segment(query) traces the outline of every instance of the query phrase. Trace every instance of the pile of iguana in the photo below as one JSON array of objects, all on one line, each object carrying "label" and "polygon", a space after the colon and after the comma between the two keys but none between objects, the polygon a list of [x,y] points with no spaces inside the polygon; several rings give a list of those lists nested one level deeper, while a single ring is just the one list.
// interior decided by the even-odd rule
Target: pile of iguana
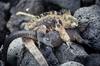
[{"label": "pile of iguana", "polygon": [[[19,37],[23,37],[30,38],[35,42],[37,43],[37,44],[41,42],[43,43],[52,47],[56,47],[60,45],[61,43],[59,42],[60,44],[59,44],[56,42],[52,44],[52,38],[50,37],[53,33],[52,32],[54,31],[58,32],[58,35],[60,36],[56,37],[54,37],[60,40],[62,39],[63,40],[60,34],[62,32],[60,32],[55,29],[57,24],[59,29],[60,26],[58,24],[62,25],[64,29],[74,28],[79,25],[78,24],[78,23],[77,19],[72,16],[69,11],[63,10],[62,10],[58,12],[56,11],[52,11],[44,13],[39,16],[35,16],[35,17],[32,15],[26,13],[20,12],[19,12],[15,15],[23,15],[28,16],[33,18],[33,19],[26,23],[22,23],[21,27],[19,27],[23,29],[23,31],[19,31],[14,33],[12,33],[6,38],[3,51],[3,59],[4,57],[3,61],[6,62],[7,60],[7,51],[10,44],[13,40]],[[38,62],[39,62],[40,66],[48,66],[47,62],[44,62],[42,61],[45,61],[42,56],[42,53],[41,56],[38,56],[39,59],[35,58]],[[73,38],[72,39],[78,40],[80,41],[82,40],[83,42],[83,39],[81,39],[76,37],[82,37],[78,34],[74,34],[77,35]],[[50,41],[51,44],[46,44],[45,41],[45,40]],[[70,38],[71,40],[71,37],[67,36]],[[35,48],[37,47],[33,47],[33,49]],[[40,60],[40,58],[41,58],[43,59]],[[35,49],[38,50],[38,49],[39,48]],[[33,50],[32,50],[33,52],[35,51]],[[39,52],[40,51],[36,52],[39,53]],[[43,62],[43,64],[41,64],[42,62]],[[49,34],[50,31],[51,33]],[[56,33],[54,33],[55,34],[56,36]],[[46,39],[43,38],[45,37]],[[28,49],[30,49],[29,47]],[[34,54],[33,56],[35,56]],[[41,29],[42,28],[44,29]]]}]

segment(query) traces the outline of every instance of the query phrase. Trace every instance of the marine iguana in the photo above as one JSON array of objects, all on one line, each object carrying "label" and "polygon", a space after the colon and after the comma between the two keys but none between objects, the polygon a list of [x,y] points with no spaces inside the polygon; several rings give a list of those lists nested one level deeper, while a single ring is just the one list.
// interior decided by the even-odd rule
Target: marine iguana
[{"label": "marine iguana", "polygon": [[[47,32],[51,31],[55,29],[55,24],[59,23],[63,25],[65,29],[66,28],[73,28],[77,26],[78,26],[78,22],[77,19],[72,16],[71,15],[69,12],[70,11],[66,11],[62,10],[64,11],[58,12],[54,11],[45,13],[40,15],[40,17],[35,16],[37,17],[36,18],[34,17],[33,21],[29,21],[28,23],[24,23],[20,26],[24,29],[22,30],[26,30],[24,31],[19,31],[15,33],[12,33],[5,41],[3,52],[3,61],[6,62],[7,60],[7,52],[9,45],[11,42],[12,41],[17,38],[20,37],[24,37],[33,39],[34,41],[38,41],[36,35],[37,37],[36,32],[37,31],[33,32],[35,31],[33,30],[37,30],[38,26],[43,25],[45,25],[47,28]],[[33,17],[29,15],[31,14],[26,15],[28,14],[20,12],[15,15],[25,15],[31,17]],[[48,66],[46,62],[43,64],[46,66]],[[41,58],[43,57],[38,57]],[[41,63],[40,65],[42,66]]]},{"label": "marine iguana", "polygon": [[27,31],[29,28],[29,30],[32,29],[36,28],[35,27],[40,25],[43,24],[48,28],[50,29],[54,28],[55,24],[59,22],[59,23],[63,24],[65,28],[73,28],[77,26],[78,26],[78,20],[74,17],[71,15],[70,11],[64,10],[64,9],[60,11],[54,11],[46,12],[42,14],[41,14],[38,16],[33,16],[29,14],[21,12],[16,13],[16,15],[23,15],[28,16],[32,18],[33,18],[33,19],[26,23],[24,23],[20,26],[23,27],[25,30],[27,27]]}]

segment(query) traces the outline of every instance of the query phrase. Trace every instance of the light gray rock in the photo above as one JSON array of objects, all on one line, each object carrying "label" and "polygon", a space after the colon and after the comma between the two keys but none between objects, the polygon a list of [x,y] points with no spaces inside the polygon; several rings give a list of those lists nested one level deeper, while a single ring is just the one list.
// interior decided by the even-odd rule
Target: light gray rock
[{"label": "light gray rock", "polygon": [[[7,59],[10,64],[14,66],[16,65],[16,63],[17,59],[15,58],[17,58],[19,53],[20,53],[23,47],[23,43],[21,38],[17,38],[19,39],[15,39],[14,42],[13,40],[8,49],[7,55]],[[12,62],[13,62],[13,63],[12,64]]]},{"label": "light gray rock", "polygon": [[94,5],[89,7],[84,7],[77,10],[74,15],[79,21],[79,28],[81,32],[82,30],[82,37],[84,37],[86,39],[90,40],[91,44],[89,44],[93,47],[92,48],[99,50],[100,50],[100,41],[99,43],[100,39],[100,7],[98,5]]},{"label": "light gray rock", "polygon": [[65,44],[61,45],[55,52],[55,53],[58,59],[61,64],[69,61],[77,60],[77,57],[81,56],[85,56],[88,55],[84,50],[82,46],[76,44],[72,44],[71,46],[72,47],[68,49],[68,46]]},{"label": "light gray rock", "polygon": [[59,66],[85,66],[77,62],[71,61],[64,63]]}]

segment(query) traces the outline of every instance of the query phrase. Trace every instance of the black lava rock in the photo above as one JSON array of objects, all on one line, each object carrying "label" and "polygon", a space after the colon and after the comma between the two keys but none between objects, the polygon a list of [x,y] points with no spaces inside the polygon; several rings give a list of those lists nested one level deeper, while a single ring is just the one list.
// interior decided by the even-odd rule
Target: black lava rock
[{"label": "black lava rock", "polygon": [[99,43],[100,39],[100,6],[96,5],[95,5],[88,7],[84,7],[77,10],[74,15],[79,21],[79,28],[82,33],[81,32],[82,36],[83,38],[84,36],[84,38],[89,40],[91,42],[90,46],[91,45],[93,49],[100,50],[100,41]]},{"label": "black lava rock", "polygon": [[49,2],[57,5],[61,7],[61,8],[70,9],[73,14],[79,7],[80,9],[80,0],[46,0],[44,1]]},{"label": "black lava rock", "polygon": [[39,13],[43,12],[42,0],[41,2],[41,0],[20,0],[18,4],[16,6],[12,7],[10,12],[12,13],[10,14],[14,14],[19,11],[25,12],[37,15],[37,14],[41,14]]},{"label": "black lava rock", "polygon": [[96,0],[81,0],[81,6],[89,6],[94,5]]},{"label": "black lava rock", "polygon": [[88,56],[87,56],[84,61],[84,65],[87,66],[100,66],[100,61],[99,63],[100,59],[100,54],[92,54]]},{"label": "black lava rock", "polygon": [[88,55],[84,50],[82,46],[76,44],[72,44],[71,46],[72,47],[68,49],[68,46],[65,44],[61,45],[58,49],[57,48],[55,52],[56,56],[61,64],[69,61],[73,61],[77,59],[77,57],[81,56],[85,56]]}]

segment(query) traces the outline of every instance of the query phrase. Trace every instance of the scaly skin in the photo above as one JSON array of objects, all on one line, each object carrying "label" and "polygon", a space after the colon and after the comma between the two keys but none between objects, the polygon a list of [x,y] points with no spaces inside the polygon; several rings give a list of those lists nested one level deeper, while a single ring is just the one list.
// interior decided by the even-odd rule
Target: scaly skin
[{"label": "scaly skin", "polygon": [[[37,39],[36,39],[36,32],[33,32],[33,31],[19,31],[11,34],[6,39],[4,44],[3,53],[2,54],[4,55],[2,57],[4,58],[2,60],[6,63],[7,63],[7,51],[11,42],[15,39],[20,37],[30,38],[34,40],[37,41]],[[35,49],[35,51],[34,50],[31,50],[33,52],[33,54],[35,53],[35,54],[39,54],[40,56],[32,55],[35,56],[36,58],[35,58],[37,61],[40,61],[42,64],[40,64],[39,62],[38,63],[40,64],[40,66],[49,66],[47,65],[47,62],[44,62],[45,60],[44,60],[45,59],[37,48],[36,46],[33,46],[32,49]],[[30,50],[30,48],[28,48]],[[36,51],[38,52],[36,53]],[[40,60],[40,59],[42,59]],[[28,45],[27,45],[28,46]],[[42,61],[41,61],[42,60]]]},{"label": "scaly skin", "polygon": [[28,23],[24,23],[20,26],[23,28],[28,30],[33,29],[38,26],[42,24],[46,26],[46,27],[50,29],[50,28],[54,28],[55,24],[58,23],[62,24],[65,28],[73,28],[77,26],[78,26],[78,20],[69,13],[71,12],[66,10],[63,10],[59,11],[54,11],[46,12],[42,14],[39,15],[41,16],[33,16],[29,14],[21,12],[19,12],[15,15],[23,15],[28,16],[34,18],[32,20],[34,21],[29,21]]}]

